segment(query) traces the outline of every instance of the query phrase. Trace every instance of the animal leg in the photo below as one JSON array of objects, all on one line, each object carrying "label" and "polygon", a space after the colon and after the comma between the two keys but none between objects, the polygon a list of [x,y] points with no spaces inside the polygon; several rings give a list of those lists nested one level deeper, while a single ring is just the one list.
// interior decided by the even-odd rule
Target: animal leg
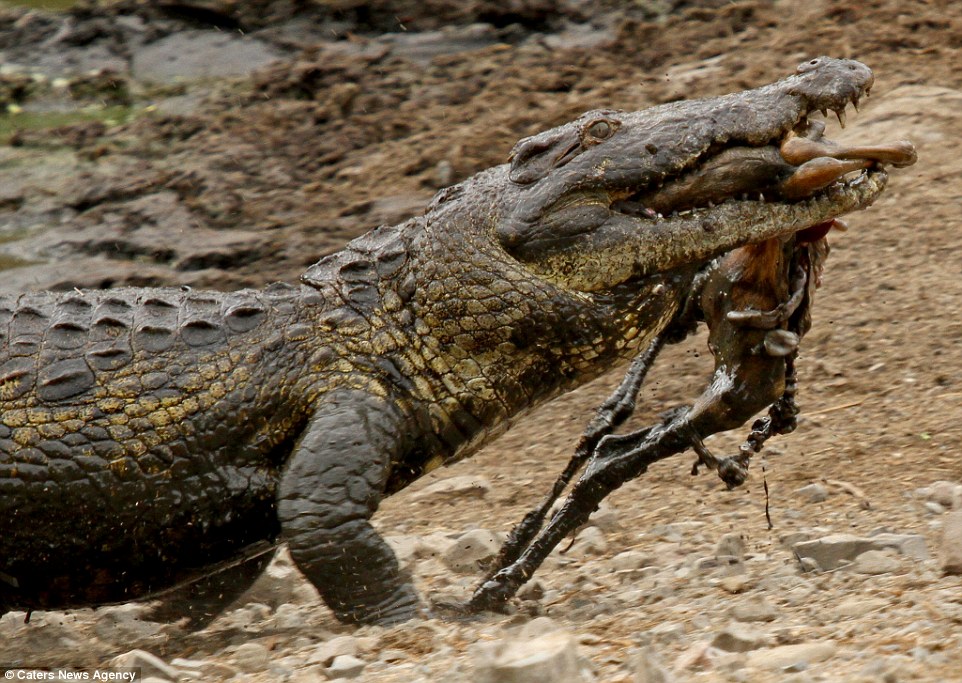
[{"label": "animal leg", "polygon": [[542,527],[549,511],[564,490],[592,455],[602,439],[611,434],[634,413],[638,394],[651,367],[666,344],[680,342],[696,329],[700,294],[715,267],[711,265],[697,274],[692,284],[691,294],[671,325],[654,339],[644,351],[633,360],[621,382],[597,410],[583,433],[571,459],[540,506],[526,514],[510,533],[486,578],[489,579],[516,560]]},{"label": "animal leg", "polygon": [[515,561],[541,528],[548,513],[555,502],[594,451],[600,441],[626,420],[634,411],[636,398],[649,369],[665,343],[664,337],[660,336],[651,343],[646,351],[635,359],[618,387],[598,409],[582,436],[571,459],[552,487],[548,495],[539,507],[527,513],[511,532],[489,574],[489,578]]},{"label": "animal leg", "polygon": [[152,609],[144,616],[144,620],[171,623],[186,617],[188,620],[185,626],[190,632],[204,629],[218,617],[224,610],[247,590],[261,574],[274,556],[273,550],[240,563],[163,594],[160,598],[161,604]]},{"label": "animal leg", "polygon": [[[646,471],[651,464],[691,448],[698,454],[700,463],[716,470],[729,487],[741,483],[747,474],[747,454],[719,460],[702,444],[703,437],[740,426],[766,406],[774,405],[770,426],[758,425],[758,445],[777,430],[790,431],[794,417],[794,356],[800,334],[779,328],[806,313],[810,299],[797,292],[807,290],[808,277],[789,281],[792,259],[782,257],[794,247],[775,244],[768,245],[764,270],[754,273],[741,267],[745,253],[734,254],[714,268],[702,293],[701,307],[710,326],[710,343],[716,363],[712,383],[690,408],[674,411],[657,426],[622,435],[607,435],[601,439],[564,505],[520,553],[515,561],[501,568],[478,587],[467,605],[470,610],[494,609],[502,605],[528,580],[558,543],[584,523],[608,494]],[[749,316],[730,315],[731,310],[745,310],[738,287],[745,287],[749,296],[771,305],[773,311]],[[770,281],[780,286],[773,290],[762,287]]]},{"label": "animal leg", "polygon": [[604,438],[562,507],[555,514],[545,527],[524,549],[517,560],[501,570],[478,587],[466,606],[469,611],[495,610],[513,596],[519,587],[530,578],[551,551],[566,537],[586,522],[606,496],[629,480],[641,475],[654,462],[686,450],[691,444],[689,427],[686,417],[682,416],[660,426],[636,432],[640,447],[626,452],[616,447],[612,450],[605,447],[612,437]]},{"label": "animal leg", "polygon": [[283,540],[287,542],[294,562],[315,587],[340,621],[359,624],[390,624],[410,619],[418,614],[418,598],[411,583],[401,570],[394,552],[369,522],[382,497],[393,457],[401,450],[402,419],[388,401],[360,391],[340,391],[327,397],[296,446],[280,485],[278,511]]}]

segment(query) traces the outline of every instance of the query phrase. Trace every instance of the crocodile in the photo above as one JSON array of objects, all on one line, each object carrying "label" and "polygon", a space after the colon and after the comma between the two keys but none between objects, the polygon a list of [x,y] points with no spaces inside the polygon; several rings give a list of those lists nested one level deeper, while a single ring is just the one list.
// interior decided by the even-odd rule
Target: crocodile
[{"label": "crocodile", "polygon": [[128,288],[0,295],[0,611],[68,609],[159,597],[176,612],[190,590],[208,618],[251,584],[281,542],[340,622],[388,624],[410,619],[425,609],[389,546],[370,523],[380,501],[436,468],[467,457],[533,408],[632,359],[674,324],[693,297],[699,272],[713,259],[738,248],[795,233],[869,206],[885,188],[888,166],[912,163],[915,152],[904,142],[857,148],[834,148],[818,136],[814,111],[833,110],[840,116],[872,87],[873,73],[860,62],[823,57],[805,62],[786,79],[755,89],[708,99],[674,102],[639,111],[597,110],[516,143],[507,162],[440,191],[422,214],[396,226],[380,226],[311,266],[296,283],[224,293],[177,288]]}]

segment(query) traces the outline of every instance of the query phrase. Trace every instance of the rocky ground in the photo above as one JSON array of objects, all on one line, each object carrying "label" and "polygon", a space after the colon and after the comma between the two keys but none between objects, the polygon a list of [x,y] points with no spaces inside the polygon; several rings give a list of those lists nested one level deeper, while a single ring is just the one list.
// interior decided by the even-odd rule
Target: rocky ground
[{"label": "rocky ground", "polygon": [[[127,2],[78,6],[69,15],[0,8],[0,243],[0,291],[128,284],[177,284],[229,288],[295,278],[304,267],[366,229],[416,213],[437,189],[503,160],[513,141],[598,106],[634,109],[682,97],[712,95],[772,81],[818,53],[859,58],[877,72],[872,97],[845,132],[849,140],[913,139],[920,163],[893,176],[888,192],[870,211],[850,218],[851,232],[835,235],[814,322],[800,361],[802,417],[798,431],[771,444],[744,488],[729,492],[713,475],[689,476],[690,458],[664,462],[614,494],[566,552],[555,552],[508,615],[485,615],[471,622],[431,618],[388,629],[340,627],[283,556],[235,608],[198,634],[146,620],[139,605],[0,618],[0,666],[134,666],[156,680],[317,681],[340,677],[371,681],[962,681],[962,577],[943,570],[962,563],[962,492],[962,324],[956,315],[962,298],[962,166],[956,144],[962,120],[962,6],[939,1],[691,2],[351,2],[323,2]],[[595,407],[619,379],[616,373],[541,409],[476,457],[429,477],[386,502],[377,518],[428,599],[464,599],[502,536],[547,490]],[[667,352],[647,383],[635,427],[697,394],[711,370],[703,336]],[[739,432],[711,440],[714,451],[730,451],[744,437]]]}]

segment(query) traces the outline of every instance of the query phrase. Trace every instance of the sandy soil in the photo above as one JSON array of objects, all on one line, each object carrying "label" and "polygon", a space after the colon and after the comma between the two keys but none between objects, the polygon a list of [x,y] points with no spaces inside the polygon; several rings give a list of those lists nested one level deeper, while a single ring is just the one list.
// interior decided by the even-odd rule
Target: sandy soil
[{"label": "sandy soil", "polygon": [[[238,83],[216,83],[202,102],[184,113],[146,112],[126,124],[23,133],[1,153],[6,168],[21,169],[0,194],[0,227],[23,230],[26,215],[46,226],[8,249],[22,267],[0,271],[0,289],[170,283],[227,288],[295,278],[305,266],[377,223],[398,221],[423,206],[437,188],[504,160],[513,141],[598,106],[634,109],[679,98],[712,95],[769,82],[818,54],[858,58],[876,71],[872,96],[841,137],[851,140],[911,139],[919,149],[919,164],[894,175],[885,196],[870,210],[850,218],[851,232],[835,235],[813,324],[799,361],[802,415],[798,432],[775,441],[745,487],[729,493],[714,476],[690,477],[690,456],[663,463],[611,496],[603,546],[552,559],[538,576],[547,596],[523,608],[548,615],[577,641],[578,652],[597,681],[632,681],[641,646],[649,645],[679,680],[962,680],[962,578],[942,575],[936,562],[943,516],[916,491],[938,480],[962,481],[962,321],[962,168],[957,141],[962,119],[962,5],[949,2],[767,2],[748,0],[714,8],[689,2],[658,18],[611,2],[595,15],[572,2],[565,17],[546,9],[488,29],[478,47],[430,56],[377,39],[384,17],[351,33],[348,39],[290,48],[282,60]],[[357,635],[364,681],[472,680],[479,656],[470,644],[501,639],[529,617],[491,615],[467,624],[434,619],[395,629],[345,629],[300,588],[294,589],[297,620],[281,623],[277,606],[242,605],[200,634],[125,625],[107,611],[39,615],[27,626],[9,616],[0,621],[0,662],[92,667],[137,646],[163,657],[203,662],[208,679],[277,680],[279,671],[237,664],[238,645],[259,642],[290,680],[323,680],[323,668],[309,654],[337,633]],[[620,377],[615,373],[540,410],[481,453],[388,500],[376,520],[385,533],[402,539],[458,534],[473,527],[506,532],[548,489],[593,410]],[[867,536],[880,530],[925,536],[932,560],[895,556],[896,569],[877,575],[846,571],[805,574],[783,539],[794,532],[816,537],[838,532]],[[774,606],[774,617],[757,625],[770,645],[831,640],[833,655],[798,672],[773,672],[743,654],[723,654],[708,645],[730,619],[732,606],[755,597]],[[710,371],[710,358],[702,335],[666,352],[645,388],[635,425],[648,424],[662,410],[695,397]],[[453,574],[434,559],[411,560],[422,593],[466,595],[478,576]],[[722,568],[698,569],[724,533],[740,533],[748,550],[737,591]],[[490,481],[487,495],[418,496],[423,487],[455,475]],[[614,557],[626,549],[655,554],[651,572],[618,572]],[[438,26],[414,10],[400,15],[413,34]],[[826,481],[827,500],[809,503],[797,488]],[[710,440],[716,452],[736,447],[745,434],[740,432]],[[767,481],[774,530],[767,528],[762,480]],[[573,29],[564,20],[589,21],[590,29]]]}]

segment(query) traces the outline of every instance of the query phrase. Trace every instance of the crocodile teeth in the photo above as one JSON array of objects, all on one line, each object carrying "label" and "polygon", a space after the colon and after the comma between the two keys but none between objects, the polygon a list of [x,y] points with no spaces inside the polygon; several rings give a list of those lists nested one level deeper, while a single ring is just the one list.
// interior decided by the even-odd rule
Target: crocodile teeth
[{"label": "crocodile teeth", "polygon": [[841,128],[845,129],[846,121],[846,117],[844,109],[834,110],[838,120]]}]

